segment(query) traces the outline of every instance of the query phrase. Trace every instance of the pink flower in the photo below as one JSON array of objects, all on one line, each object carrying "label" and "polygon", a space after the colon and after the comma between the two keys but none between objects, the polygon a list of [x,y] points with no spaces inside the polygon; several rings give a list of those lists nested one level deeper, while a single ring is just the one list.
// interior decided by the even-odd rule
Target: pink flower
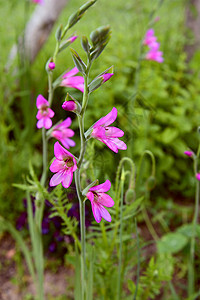
[{"label": "pink flower", "polygon": [[148,45],[149,47],[152,43],[156,42],[157,39],[154,35],[154,30],[152,29],[148,29],[150,30],[147,30],[143,43],[144,45]]},{"label": "pink flower", "polygon": [[191,151],[184,151],[184,154],[190,157],[193,156],[193,152]]},{"label": "pink flower", "polygon": [[111,217],[109,213],[104,207],[104,206],[108,207],[112,207],[114,204],[114,203],[113,199],[108,195],[104,193],[110,189],[111,185],[111,184],[109,180],[106,180],[105,182],[99,185],[95,186],[89,189],[88,193],[86,195],[88,199],[89,199],[91,203],[93,215],[97,223],[99,223],[103,217],[106,221],[111,222]]},{"label": "pink flower", "polygon": [[197,173],[196,176],[196,178],[199,182],[200,180],[200,173]]},{"label": "pink flower", "polygon": [[52,120],[49,118],[51,118],[55,115],[54,114],[53,110],[49,108],[49,103],[42,95],[38,95],[36,102],[36,107],[37,105],[38,111],[36,117],[38,120],[37,124],[37,128],[41,128],[43,127],[47,129],[49,129],[52,125]]},{"label": "pink flower", "polygon": [[118,153],[118,149],[122,150],[126,150],[127,148],[126,144],[122,141],[118,139],[124,135],[124,132],[118,128],[114,127],[109,127],[107,126],[111,124],[116,120],[117,116],[117,110],[114,106],[112,110],[110,113],[109,113],[104,117],[103,117],[99,120],[93,125],[93,130],[91,135],[92,137],[97,139],[107,145],[110,149],[116,153]]},{"label": "pink flower", "polygon": [[71,87],[80,90],[82,92],[84,92],[84,78],[81,76],[73,76],[76,75],[79,71],[76,67],[71,70],[63,75],[63,79],[60,85],[61,86],[67,87]]},{"label": "pink flower", "polygon": [[66,101],[62,104],[62,108],[67,111],[75,111],[77,108],[77,106],[75,102],[71,100],[70,101]]},{"label": "pink flower", "polygon": [[68,188],[70,185],[72,181],[73,177],[73,173],[77,168],[77,164],[75,159],[73,155],[59,144],[57,141],[54,145],[54,154],[56,158],[52,163],[50,167],[51,172],[55,173],[57,174],[54,174],[50,181],[50,186],[55,186],[61,183],[62,183],[63,187]]},{"label": "pink flower", "polygon": [[156,61],[160,63],[162,63],[164,60],[162,56],[163,54],[163,52],[157,50],[153,48],[149,50],[149,53],[148,51],[145,57],[147,60],[151,60]]},{"label": "pink flower", "polygon": [[51,70],[55,69],[55,63],[54,62],[50,62],[48,65],[48,68]]},{"label": "pink flower", "polygon": [[44,0],[32,0],[33,3],[42,4],[44,4]]},{"label": "pink flower", "polygon": [[70,117],[69,117],[61,123],[57,125],[54,127],[52,133],[51,131],[51,136],[55,138],[62,143],[63,146],[68,149],[71,147],[75,146],[75,142],[74,141],[69,138],[73,136],[74,136],[74,132],[72,129],[68,128],[71,125],[72,121]]}]

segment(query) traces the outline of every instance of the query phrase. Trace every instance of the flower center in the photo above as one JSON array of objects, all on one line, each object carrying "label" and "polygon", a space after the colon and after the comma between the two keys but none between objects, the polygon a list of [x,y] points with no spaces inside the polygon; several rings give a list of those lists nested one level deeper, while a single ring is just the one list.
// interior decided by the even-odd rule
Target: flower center
[{"label": "flower center", "polygon": [[65,163],[65,166],[68,168],[72,167],[73,166],[74,166],[73,158],[69,156],[64,159]]},{"label": "flower center", "polygon": [[48,106],[47,105],[43,105],[40,107],[40,111],[42,115],[44,115],[48,114]]}]

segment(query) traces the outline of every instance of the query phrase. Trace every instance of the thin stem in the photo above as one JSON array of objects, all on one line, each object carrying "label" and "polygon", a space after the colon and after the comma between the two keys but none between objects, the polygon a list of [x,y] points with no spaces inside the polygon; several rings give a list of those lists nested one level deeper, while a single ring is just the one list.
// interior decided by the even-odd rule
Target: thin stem
[{"label": "thin stem", "polygon": [[[195,248],[196,229],[198,221],[199,203],[200,184],[199,180],[197,180],[196,185],[195,205],[195,209],[193,219],[193,235],[191,239],[190,252],[189,264],[188,273],[188,296],[190,296],[194,293],[195,289],[195,268],[194,264]],[[198,170],[198,155],[197,157],[194,161],[194,162],[195,176]]]},{"label": "thin stem", "polygon": [[82,109],[80,115],[77,115],[78,119],[80,134],[81,146],[80,153],[77,164],[78,168],[75,172],[75,183],[79,202],[80,216],[80,220],[81,242],[81,290],[82,300],[85,300],[86,290],[86,286],[85,282],[86,276],[86,258],[85,233],[85,205],[84,198],[81,191],[80,172],[81,166],[83,161],[87,143],[84,133],[84,116],[88,101],[88,76],[90,67],[89,63],[88,68],[86,74],[84,77],[84,91],[83,96]]},{"label": "thin stem", "polygon": [[140,270],[140,249],[139,240],[137,226],[137,221],[135,217],[135,225],[136,231],[137,247],[137,272],[136,287],[134,295],[134,298],[132,299],[136,300],[138,289],[139,284]]},{"label": "thin stem", "polygon": [[123,223],[123,200],[124,186],[125,176],[124,171],[122,168],[121,181],[121,193],[120,210],[120,229],[119,238],[120,242],[119,257],[118,274],[117,291],[117,300],[120,300],[121,298],[121,285],[122,287],[121,277],[122,259],[122,247],[123,241],[122,241]]}]

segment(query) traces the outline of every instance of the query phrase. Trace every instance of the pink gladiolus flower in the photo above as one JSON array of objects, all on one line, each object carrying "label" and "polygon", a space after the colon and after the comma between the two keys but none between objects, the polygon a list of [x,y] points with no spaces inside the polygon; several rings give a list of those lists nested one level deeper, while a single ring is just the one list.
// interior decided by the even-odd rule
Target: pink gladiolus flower
[{"label": "pink gladiolus flower", "polygon": [[200,173],[197,173],[196,176],[196,178],[199,182],[200,180]]},{"label": "pink gladiolus flower", "polygon": [[103,117],[99,120],[93,125],[93,130],[91,134],[92,137],[97,139],[107,145],[110,149],[116,153],[118,153],[118,149],[122,150],[126,150],[127,148],[126,144],[122,141],[118,139],[124,135],[124,132],[118,128],[109,126],[107,126],[111,124],[116,120],[117,116],[117,110],[114,106],[112,110],[110,113],[109,113],[104,117]]},{"label": "pink gladiolus flower", "polygon": [[64,188],[68,188],[70,185],[72,181],[73,177],[73,173],[77,168],[77,164],[75,159],[73,155],[59,144],[57,141],[54,145],[54,154],[56,158],[52,163],[50,167],[51,172],[55,173],[57,174],[54,174],[50,181],[50,186],[55,186],[61,183],[63,183],[62,184]]},{"label": "pink gladiolus flower", "polygon": [[55,69],[55,63],[54,62],[50,62],[48,65],[48,68],[52,70]]},{"label": "pink gladiolus flower", "polygon": [[70,100],[71,101],[66,101],[62,104],[62,108],[67,111],[75,111],[77,108],[77,106],[75,102]]},{"label": "pink gladiolus flower", "polygon": [[73,136],[74,136],[74,132],[72,129],[68,128],[71,125],[72,121],[70,117],[69,117],[61,123],[55,126],[52,131],[51,136],[55,138],[62,143],[63,146],[68,149],[71,147],[75,146],[75,142],[69,138]]},{"label": "pink gladiolus flower", "polygon": [[71,87],[80,90],[82,92],[84,92],[84,78],[81,76],[73,76],[76,75],[79,71],[76,67],[71,70],[63,75],[63,79],[60,85],[66,87]]},{"label": "pink gladiolus flower", "polygon": [[110,181],[108,180],[105,181],[105,182],[99,185],[91,187],[86,195],[88,199],[89,199],[91,203],[93,215],[97,223],[99,223],[103,217],[106,221],[111,222],[111,217],[109,213],[104,207],[104,206],[108,207],[112,207],[114,205],[114,201],[113,200],[110,196],[105,193],[106,192],[110,189],[111,185]]},{"label": "pink gladiolus flower", "polygon": [[44,4],[44,0],[32,0],[33,3],[40,4]]},{"label": "pink gladiolus flower", "polygon": [[154,35],[154,30],[152,29],[148,29],[150,30],[147,30],[143,43],[144,45],[148,45],[149,47],[152,43],[156,42],[157,39]]},{"label": "pink gladiolus flower", "polygon": [[150,49],[148,53],[146,55],[146,59],[149,60],[158,61],[156,62],[162,63],[164,60],[162,56],[163,54],[163,52],[156,50],[153,48],[151,49]]},{"label": "pink gladiolus flower", "polygon": [[192,151],[184,151],[184,154],[190,157],[194,154],[193,153]]},{"label": "pink gladiolus flower", "polygon": [[51,118],[55,115],[54,114],[53,110],[49,108],[49,103],[42,95],[38,95],[36,102],[36,107],[37,105],[38,111],[36,117],[38,120],[37,124],[37,128],[41,128],[43,127],[47,129],[49,129],[52,125],[52,120],[49,118]]}]

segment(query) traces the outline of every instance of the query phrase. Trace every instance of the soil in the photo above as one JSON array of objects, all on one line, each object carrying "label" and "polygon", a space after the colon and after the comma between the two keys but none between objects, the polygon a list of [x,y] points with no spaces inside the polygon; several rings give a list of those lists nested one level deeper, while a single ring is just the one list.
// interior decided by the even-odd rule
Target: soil
[{"label": "soil", "polygon": [[[25,263],[23,263],[22,272],[23,272],[20,276],[17,266],[20,262],[15,261],[17,256],[16,251],[17,251],[16,247],[15,242],[10,235],[6,232],[0,240],[1,245],[0,252],[0,300],[32,300],[31,295],[35,295],[35,289],[31,278],[26,269]],[[54,266],[54,270],[46,270],[45,273],[44,287],[45,291],[46,299],[49,300],[55,299],[58,295],[59,297],[63,296],[62,300],[66,299],[67,300],[73,299],[73,295],[68,291],[66,296],[67,278],[74,276],[72,268],[67,268],[63,266],[55,267]]]}]

